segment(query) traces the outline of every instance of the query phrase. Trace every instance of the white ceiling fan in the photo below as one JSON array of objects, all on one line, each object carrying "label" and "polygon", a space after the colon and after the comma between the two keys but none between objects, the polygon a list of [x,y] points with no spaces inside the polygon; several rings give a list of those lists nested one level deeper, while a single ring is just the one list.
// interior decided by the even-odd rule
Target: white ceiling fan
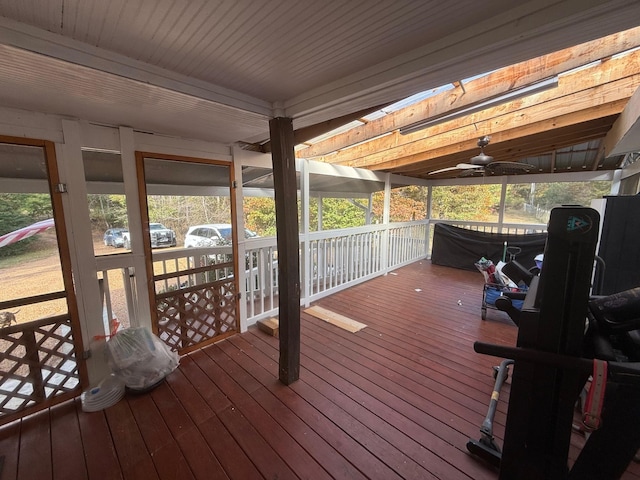
[{"label": "white ceiling fan", "polygon": [[490,136],[484,136],[479,138],[477,144],[480,148],[480,153],[470,159],[470,163],[460,163],[455,166],[441,169],[429,172],[429,175],[437,174],[450,171],[461,170],[460,177],[483,175],[513,175],[530,172],[534,168],[533,165],[523,163],[507,161],[494,161],[492,156],[485,154],[484,149],[490,142]]}]

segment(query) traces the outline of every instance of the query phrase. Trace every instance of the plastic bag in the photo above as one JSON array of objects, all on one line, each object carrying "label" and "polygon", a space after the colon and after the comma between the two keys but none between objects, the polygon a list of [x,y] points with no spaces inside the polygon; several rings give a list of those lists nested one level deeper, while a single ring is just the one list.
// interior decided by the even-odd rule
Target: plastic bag
[{"label": "plastic bag", "polygon": [[153,387],[161,381],[178,366],[179,358],[176,352],[170,350],[166,344],[144,327],[134,327],[118,331],[107,343],[108,362],[114,374],[122,379],[128,388],[136,390],[143,390]]}]

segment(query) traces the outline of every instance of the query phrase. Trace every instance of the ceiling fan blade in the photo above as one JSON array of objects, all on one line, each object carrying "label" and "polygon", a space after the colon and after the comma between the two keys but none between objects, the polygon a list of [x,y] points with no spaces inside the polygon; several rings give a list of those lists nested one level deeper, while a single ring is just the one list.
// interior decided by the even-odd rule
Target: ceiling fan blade
[{"label": "ceiling fan blade", "polygon": [[501,161],[497,161],[491,163],[486,166],[486,173],[490,175],[515,175],[519,174],[528,173],[535,168],[533,165],[522,163],[517,162]]},{"label": "ceiling fan blade", "polygon": [[484,168],[483,166],[464,163],[460,163],[453,167],[449,167],[429,172],[429,176],[430,175],[447,172],[457,170],[475,170]]},{"label": "ceiling fan blade", "polygon": [[448,167],[446,168],[445,168],[429,172],[428,174],[431,175],[447,172],[451,171],[458,170],[458,167]]},{"label": "ceiling fan blade", "polygon": [[464,170],[464,171],[468,170],[472,171],[477,170],[482,170],[485,166],[464,163],[460,163],[453,167],[449,167],[429,172],[429,176],[430,175],[447,172],[457,170]]},{"label": "ceiling fan blade", "polygon": [[476,177],[480,176],[484,176],[485,172],[485,168],[478,168],[474,169],[467,169],[462,171],[458,176],[458,178]]},{"label": "ceiling fan blade", "polygon": [[455,167],[458,169],[481,169],[485,167],[482,165],[473,164],[465,163],[460,163]]}]

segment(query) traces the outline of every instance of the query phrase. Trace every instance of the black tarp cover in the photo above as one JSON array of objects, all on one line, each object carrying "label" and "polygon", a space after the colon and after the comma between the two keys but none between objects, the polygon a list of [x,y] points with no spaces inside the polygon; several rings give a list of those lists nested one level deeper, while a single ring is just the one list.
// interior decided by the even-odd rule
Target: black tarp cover
[{"label": "black tarp cover", "polygon": [[529,234],[507,234],[479,232],[446,224],[438,223],[435,225],[431,259],[433,264],[468,270],[476,270],[474,263],[483,257],[491,260],[496,264],[503,258],[504,242],[506,241],[508,246],[516,246],[522,249],[515,259],[526,268],[535,266],[534,256],[544,252],[547,235],[546,233]]}]

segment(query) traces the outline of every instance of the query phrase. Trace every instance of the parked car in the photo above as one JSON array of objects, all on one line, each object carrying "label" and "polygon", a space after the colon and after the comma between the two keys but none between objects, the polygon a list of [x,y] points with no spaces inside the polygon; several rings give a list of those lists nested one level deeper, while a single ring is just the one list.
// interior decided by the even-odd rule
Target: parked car
[{"label": "parked car", "polygon": [[[166,227],[160,223],[150,223],[149,225],[151,244],[151,248],[166,247],[175,247],[177,244],[176,235],[174,231]],[[131,249],[130,234],[128,231],[123,233],[124,247],[128,249]]]},{"label": "parked car", "polygon": [[175,247],[177,243],[176,235],[174,231],[166,227],[160,223],[150,223],[149,226],[150,231],[151,243],[152,248],[160,247],[164,246],[169,247]]},{"label": "parked car", "polygon": [[129,230],[122,228],[113,228],[105,231],[103,238],[104,244],[106,246],[110,246],[118,248],[124,247],[124,238],[123,234]]},{"label": "parked car", "polygon": [[[231,244],[232,238],[232,224],[204,224],[204,225],[190,226],[185,236],[184,247],[203,247],[227,245]],[[257,236],[257,234],[245,228],[245,238],[252,238]]]}]

